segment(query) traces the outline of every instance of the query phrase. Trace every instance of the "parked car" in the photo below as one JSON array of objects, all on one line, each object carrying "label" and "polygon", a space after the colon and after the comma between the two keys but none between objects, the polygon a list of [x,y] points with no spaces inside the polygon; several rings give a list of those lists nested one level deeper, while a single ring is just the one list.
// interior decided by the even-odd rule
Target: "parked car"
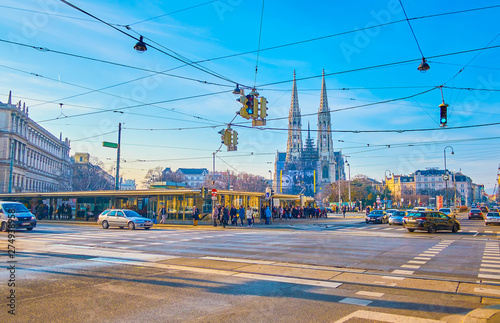
[{"label": "parked car", "polygon": [[468,216],[469,220],[475,218],[479,218],[477,219],[483,220],[484,218],[484,216],[481,210],[479,209],[471,209]]},{"label": "parked car", "polygon": [[499,224],[500,222],[500,213],[498,212],[489,212],[486,214],[485,221],[485,225],[494,224]]},{"label": "parked car", "polygon": [[409,213],[406,217],[404,226],[409,232],[413,232],[416,230],[420,230],[427,231],[432,234],[438,230],[451,230],[454,234],[460,230],[460,223],[455,219],[442,213],[434,211],[426,211],[424,212]]},{"label": "parked car", "polygon": [[391,225],[394,224],[398,224],[403,225],[403,218],[406,216],[407,212],[405,211],[396,210],[396,211],[392,213],[393,214],[389,216],[389,221],[387,222]]},{"label": "parked car", "polygon": [[107,209],[100,214],[98,220],[98,224],[101,224],[104,229],[108,229],[110,227],[117,227],[122,228],[127,227],[132,230],[136,228],[143,228],[147,230],[153,226],[153,222],[150,219],[143,217],[136,212],[132,210],[124,209]]},{"label": "parked car", "polygon": [[36,227],[37,223],[35,216],[21,203],[17,202],[4,201],[0,201],[0,231],[6,231],[10,228],[8,226],[9,215],[12,214],[11,218],[13,221],[14,227],[11,229],[18,229],[23,228],[29,231],[33,230],[34,227]]},{"label": "parked car", "polygon": [[384,210],[374,210],[367,215],[365,219],[366,223],[371,223],[369,222],[378,223],[386,223],[388,222],[388,218]]}]

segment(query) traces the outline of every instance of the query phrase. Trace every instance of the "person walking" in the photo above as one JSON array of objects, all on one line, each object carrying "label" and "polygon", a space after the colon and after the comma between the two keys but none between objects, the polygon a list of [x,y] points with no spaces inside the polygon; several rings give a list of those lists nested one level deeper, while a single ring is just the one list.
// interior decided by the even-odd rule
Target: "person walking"
[{"label": "person walking", "polygon": [[244,205],[241,205],[239,210],[238,210],[241,226],[243,226],[243,224],[245,216],[245,210],[243,206]]},{"label": "person walking", "polygon": [[271,210],[270,210],[269,206],[268,206],[265,211],[265,224],[268,225],[270,224],[270,220],[272,216]]},{"label": "person walking", "polygon": [[343,218],[345,218],[345,215],[347,210],[346,206],[343,206],[342,210]]},{"label": "person walking", "polygon": [[200,213],[196,206],[194,206],[193,209],[193,226],[197,226],[198,225],[198,221],[200,218]]},{"label": "person walking", "polygon": [[161,206],[163,207],[159,210],[159,213],[161,217],[160,224],[166,224],[166,210],[165,206]]},{"label": "person walking", "polygon": [[253,226],[253,211],[250,206],[247,206],[246,214],[246,218],[248,222],[248,226]]}]

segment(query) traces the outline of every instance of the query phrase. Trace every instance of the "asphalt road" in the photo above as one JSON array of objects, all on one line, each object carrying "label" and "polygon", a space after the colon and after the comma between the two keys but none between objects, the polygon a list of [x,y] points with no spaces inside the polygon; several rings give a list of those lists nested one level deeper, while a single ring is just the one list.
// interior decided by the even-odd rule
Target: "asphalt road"
[{"label": "asphalt road", "polygon": [[[362,218],[348,216],[314,220],[275,221],[272,226],[215,228],[208,226],[164,226],[150,230],[103,229],[95,225],[57,224],[41,223],[32,232],[18,231],[14,240],[9,242],[7,234],[0,235],[2,251],[14,245],[17,254],[11,259],[3,252],[0,294],[7,301],[0,311],[0,321],[11,322],[318,322],[437,322],[461,322],[465,315],[473,310],[500,303],[500,226],[486,226],[480,221],[461,220],[462,230],[457,233],[441,232],[430,234],[423,232],[410,233],[400,226],[365,224]],[[15,263],[15,316],[8,313],[11,273],[7,268]]]}]

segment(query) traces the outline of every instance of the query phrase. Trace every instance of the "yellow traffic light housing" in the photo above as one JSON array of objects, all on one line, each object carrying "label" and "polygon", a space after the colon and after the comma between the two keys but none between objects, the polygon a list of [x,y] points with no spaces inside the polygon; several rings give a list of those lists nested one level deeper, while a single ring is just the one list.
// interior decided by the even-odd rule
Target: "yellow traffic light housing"
[{"label": "yellow traffic light housing", "polygon": [[232,133],[231,129],[226,129],[226,130],[224,134],[224,139],[223,143],[227,146],[231,146],[232,142]]},{"label": "yellow traffic light housing", "polygon": [[218,132],[221,136],[222,141],[220,142],[224,144],[225,143],[224,138],[225,140],[225,136],[226,130],[224,129]]},{"label": "yellow traffic light housing", "polygon": [[259,102],[258,98],[254,96],[253,99],[253,108],[252,113],[249,113],[251,118],[258,118],[259,112]]},{"label": "yellow traffic light housing", "polygon": [[265,119],[267,116],[267,102],[266,98],[262,97],[260,99],[260,107],[259,109],[260,113],[260,117],[261,119]]},{"label": "yellow traffic light housing", "polygon": [[235,148],[237,146],[238,142],[238,133],[235,131],[233,131],[233,137],[232,144]]}]

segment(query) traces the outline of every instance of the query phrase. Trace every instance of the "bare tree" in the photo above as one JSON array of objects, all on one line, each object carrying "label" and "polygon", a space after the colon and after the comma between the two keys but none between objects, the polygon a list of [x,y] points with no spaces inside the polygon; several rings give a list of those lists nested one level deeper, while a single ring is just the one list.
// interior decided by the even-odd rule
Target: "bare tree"
[{"label": "bare tree", "polygon": [[114,177],[105,171],[104,171],[102,167],[104,164],[95,157],[92,157],[91,161],[86,164],[76,163],[72,165],[72,187],[73,191],[84,191],[107,190],[114,190]]},{"label": "bare tree", "polygon": [[224,172],[220,173],[216,173],[214,177],[213,174],[206,175],[205,179],[204,186],[212,187],[212,181],[215,181],[215,188],[224,189],[224,190],[231,189],[236,191],[259,192],[264,192],[268,184],[264,177],[256,175],[245,173],[240,173],[236,175],[229,172]]}]

